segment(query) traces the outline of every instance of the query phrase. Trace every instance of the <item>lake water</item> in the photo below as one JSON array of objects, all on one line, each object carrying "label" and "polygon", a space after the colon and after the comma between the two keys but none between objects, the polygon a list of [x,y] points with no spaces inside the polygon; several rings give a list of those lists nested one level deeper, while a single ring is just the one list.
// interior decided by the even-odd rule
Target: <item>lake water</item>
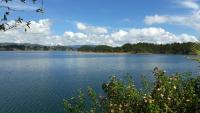
[{"label": "lake water", "polygon": [[199,64],[196,62],[188,59],[183,55],[142,55],[120,54],[90,54],[74,52],[0,52],[0,113],[64,113],[64,111],[62,103],[63,99],[71,96],[76,93],[77,89],[81,88],[84,89],[88,87],[86,86],[91,86],[99,92],[101,92],[101,84],[108,80],[109,76],[116,74],[118,76],[122,78],[128,73],[131,74],[136,82],[137,87],[140,87],[139,82],[141,74],[149,76],[149,78],[152,78],[152,72],[153,68],[157,66],[161,68],[166,70],[167,73],[184,72],[192,72],[195,74],[197,74],[199,70]]}]

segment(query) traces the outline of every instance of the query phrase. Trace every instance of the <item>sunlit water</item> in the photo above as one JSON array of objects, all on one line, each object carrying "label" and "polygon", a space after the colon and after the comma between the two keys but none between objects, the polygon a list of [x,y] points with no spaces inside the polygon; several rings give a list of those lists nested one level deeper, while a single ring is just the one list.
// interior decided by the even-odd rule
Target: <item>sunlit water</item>
[{"label": "sunlit water", "polygon": [[161,68],[166,70],[166,72],[171,74],[177,72],[193,72],[193,74],[197,74],[199,69],[199,64],[196,62],[188,59],[183,55],[142,55],[120,54],[90,54],[74,52],[0,52],[0,113],[64,113],[64,111],[62,103],[63,99],[71,96],[76,94],[77,89],[84,89],[88,87],[86,86],[91,86],[99,92],[101,92],[101,84],[108,80],[109,76],[116,74],[118,76],[122,78],[128,73],[133,76],[137,87],[140,87],[139,82],[141,74],[146,75],[150,78],[152,78],[152,69],[157,66]]}]

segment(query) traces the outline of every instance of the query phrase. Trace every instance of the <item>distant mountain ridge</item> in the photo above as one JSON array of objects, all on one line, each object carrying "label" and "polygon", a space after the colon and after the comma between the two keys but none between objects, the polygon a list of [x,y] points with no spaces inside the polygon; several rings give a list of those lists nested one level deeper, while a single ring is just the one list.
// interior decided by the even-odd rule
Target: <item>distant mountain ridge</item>
[{"label": "distant mountain ridge", "polygon": [[58,46],[49,46],[37,44],[23,43],[0,43],[0,51],[70,51],[75,50],[71,47],[67,46],[56,45]]},{"label": "distant mountain ridge", "polygon": [[37,44],[23,43],[0,43],[0,51],[71,51],[90,52],[94,52],[117,53],[131,53],[135,54],[142,53],[163,54],[184,54],[188,55],[191,54],[195,54],[193,50],[195,45],[195,49],[200,50],[200,43],[193,43],[189,42],[187,43],[181,43],[163,44],[158,44],[144,43],[130,44],[128,43],[123,45],[119,47],[115,47],[104,45],[74,45],[64,46],[60,45],[50,46]]},{"label": "distant mountain ridge", "polygon": [[129,53],[138,54],[142,53],[159,54],[184,54],[188,55],[191,54],[195,54],[194,49],[199,50],[200,50],[200,43],[195,43],[189,42],[187,43],[177,43],[165,44],[161,44],[143,43],[132,44],[128,43],[123,45],[119,47],[114,47],[105,45],[101,45],[93,46],[84,45],[79,48],[78,47],[78,51],[87,52],[97,52],[114,53]]}]

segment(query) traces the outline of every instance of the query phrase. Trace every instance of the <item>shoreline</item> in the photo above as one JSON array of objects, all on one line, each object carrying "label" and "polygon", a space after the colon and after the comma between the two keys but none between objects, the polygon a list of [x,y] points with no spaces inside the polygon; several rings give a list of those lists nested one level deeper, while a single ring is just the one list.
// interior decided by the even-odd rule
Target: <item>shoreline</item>
[{"label": "shoreline", "polygon": [[150,55],[154,53],[138,53],[124,52],[88,52],[82,51],[78,51],[77,52],[82,53],[86,53],[90,54],[88,53],[97,54],[137,54],[146,55]]},{"label": "shoreline", "polygon": [[83,51],[69,50],[68,51],[66,50],[61,51],[63,50],[15,50],[1,51],[0,49],[0,52],[74,52],[86,54],[120,54],[118,55],[123,54],[127,54],[131,55],[129,54],[136,55],[184,55],[195,56],[199,56],[195,54],[179,54],[165,53],[138,53],[124,52],[94,52],[90,51],[90,52]]},{"label": "shoreline", "polygon": [[86,53],[90,54],[88,53],[97,54],[127,54],[140,55],[189,55],[194,56],[192,55],[197,56],[194,54],[176,54],[168,53],[170,54],[166,53],[168,54],[163,53],[165,54],[159,53],[138,53],[124,52],[91,52],[79,51],[75,51],[80,53],[84,53],[88,54]]},{"label": "shoreline", "polygon": [[193,60],[199,62],[200,64],[200,56],[198,55],[194,55],[192,56],[188,56],[187,59]]}]

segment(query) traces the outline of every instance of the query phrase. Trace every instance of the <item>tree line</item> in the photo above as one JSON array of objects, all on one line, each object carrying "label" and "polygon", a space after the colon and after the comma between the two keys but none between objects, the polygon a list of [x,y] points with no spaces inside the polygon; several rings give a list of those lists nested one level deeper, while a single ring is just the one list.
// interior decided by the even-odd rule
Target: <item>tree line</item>
[{"label": "tree line", "polygon": [[73,48],[66,46],[47,46],[36,44],[30,44],[26,43],[22,44],[10,43],[1,43],[0,46],[0,51],[68,51],[73,50]]},{"label": "tree line", "polygon": [[190,43],[182,43],[162,44],[141,43],[133,44],[128,44],[130,43],[125,44],[120,47],[115,47],[104,45],[84,45],[79,47],[67,46],[62,46],[58,45],[52,46],[48,46],[36,44],[22,43],[23,44],[11,43],[0,43],[0,51],[18,51],[16,50],[23,51],[70,51],[68,50],[72,51],[89,52],[106,52],[113,53],[111,52],[122,53],[131,53],[135,54],[139,53],[143,53],[162,54],[195,54],[198,52],[195,50],[200,50],[200,44],[198,43],[194,43],[188,42]]},{"label": "tree line", "polygon": [[88,45],[80,46],[82,47],[78,48],[78,51],[87,52],[117,52],[122,53],[122,52],[138,54],[136,53],[145,53],[162,54],[195,54],[193,50],[195,49],[193,48],[200,50],[200,44],[198,43],[193,43],[189,42],[187,43],[180,43],[164,44],[160,44],[142,43],[132,44],[128,43],[123,45],[120,47],[113,47],[105,45],[90,46]]}]

